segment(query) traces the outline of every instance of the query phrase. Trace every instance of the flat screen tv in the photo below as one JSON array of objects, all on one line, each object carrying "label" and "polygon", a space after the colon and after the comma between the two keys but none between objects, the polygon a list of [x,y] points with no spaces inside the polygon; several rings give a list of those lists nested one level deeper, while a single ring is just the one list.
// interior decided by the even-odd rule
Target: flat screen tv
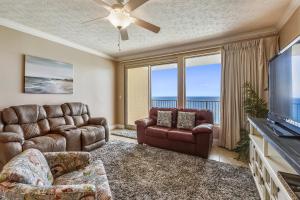
[{"label": "flat screen tv", "polygon": [[270,60],[269,67],[269,114],[268,119],[285,129],[300,135],[300,39],[288,48],[272,59]]}]

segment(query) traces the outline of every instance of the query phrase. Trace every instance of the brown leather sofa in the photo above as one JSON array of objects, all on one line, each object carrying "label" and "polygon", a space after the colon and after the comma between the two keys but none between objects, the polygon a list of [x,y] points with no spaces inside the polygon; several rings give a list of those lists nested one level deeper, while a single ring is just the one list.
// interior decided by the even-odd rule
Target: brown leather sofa
[{"label": "brown leather sofa", "polygon": [[105,118],[91,118],[89,110],[87,105],[80,103],[66,103],[62,105],[47,105],[43,106],[35,105],[29,105],[15,106],[7,108],[0,112],[0,168],[18,153],[30,148],[36,148],[43,152],[79,151],[90,151],[103,145],[109,138],[109,131],[107,122]]},{"label": "brown leather sofa", "polygon": [[[205,110],[183,109],[172,109],[156,108],[152,108],[149,113],[149,117],[145,119],[138,120],[134,123],[137,125],[137,136],[139,144],[147,144],[151,146],[172,150],[180,152],[199,156],[207,159],[210,152],[213,140],[213,116],[212,112]],[[177,115],[178,111],[187,112],[196,112],[195,127],[191,130],[177,129]],[[172,127],[170,128],[157,126],[157,118],[158,110],[168,111],[172,111]]]}]

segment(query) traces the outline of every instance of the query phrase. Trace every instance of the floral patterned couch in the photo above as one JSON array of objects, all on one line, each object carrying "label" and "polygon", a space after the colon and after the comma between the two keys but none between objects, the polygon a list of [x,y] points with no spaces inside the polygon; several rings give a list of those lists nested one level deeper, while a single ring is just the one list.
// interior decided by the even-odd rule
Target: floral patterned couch
[{"label": "floral patterned couch", "polygon": [[28,149],[15,157],[5,165],[0,175],[0,199],[17,200],[21,199],[32,200],[30,199],[39,200],[70,200],[89,199],[110,200],[112,197],[110,189],[103,164],[100,160],[90,164],[90,154],[86,152],[58,152],[42,153],[36,149]]}]

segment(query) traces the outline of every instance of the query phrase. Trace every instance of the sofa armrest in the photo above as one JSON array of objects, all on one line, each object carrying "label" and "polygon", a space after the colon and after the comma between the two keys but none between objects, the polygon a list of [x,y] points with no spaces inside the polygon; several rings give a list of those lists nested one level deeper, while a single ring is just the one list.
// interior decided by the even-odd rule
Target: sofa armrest
[{"label": "sofa armrest", "polygon": [[90,162],[90,157],[91,159],[90,153],[86,152],[45,152],[44,155],[48,163],[52,173],[55,178],[67,173],[70,172],[86,167]]},{"label": "sofa armrest", "polygon": [[206,133],[212,133],[213,131],[213,125],[211,124],[201,124],[192,129],[193,136],[194,135]]},{"label": "sofa armrest", "polygon": [[109,140],[109,129],[108,124],[106,118],[98,117],[100,118],[90,118],[88,122],[89,125],[102,125],[105,129],[105,141],[108,142]]},{"label": "sofa armrest", "polygon": [[208,158],[212,145],[213,141],[213,125],[211,124],[205,123],[207,124],[201,124],[192,129],[192,134],[195,136],[196,140],[196,154],[204,158]]},{"label": "sofa armrest", "polygon": [[156,121],[150,118],[144,118],[146,119],[142,119],[135,121],[136,127],[137,125],[137,140],[139,144],[143,144],[145,142],[146,138],[145,134],[147,127],[152,126],[154,126],[156,123]]},{"label": "sofa armrest", "polygon": [[6,199],[34,199],[38,200],[51,199],[70,199],[74,200],[87,199],[94,199],[96,196],[96,190],[95,185],[88,184],[72,185],[55,185],[48,187],[33,186],[31,185],[19,183],[4,182],[0,184],[0,191]]},{"label": "sofa armrest", "polygon": [[0,142],[4,143],[13,142],[19,142],[21,144],[25,143],[24,142],[24,137],[17,133],[11,132],[0,132]]},{"label": "sofa armrest", "polygon": [[142,119],[135,121],[135,124],[139,127],[141,127],[146,128],[150,126],[154,126],[155,125],[155,121],[153,119],[149,118],[144,118],[146,119]]},{"label": "sofa armrest", "polygon": [[107,122],[106,118],[102,118],[100,117],[98,118],[90,118],[88,122],[88,124],[94,125],[98,125],[107,126],[108,125]]}]

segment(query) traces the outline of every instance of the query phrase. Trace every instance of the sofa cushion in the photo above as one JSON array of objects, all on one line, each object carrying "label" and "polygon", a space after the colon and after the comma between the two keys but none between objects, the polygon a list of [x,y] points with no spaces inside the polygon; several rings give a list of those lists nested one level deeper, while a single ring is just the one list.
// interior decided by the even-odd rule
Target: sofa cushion
[{"label": "sofa cushion", "polygon": [[179,111],[178,113],[177,124],[177,128],[182,129],[192,130],[195,126],[195,113],[191,112],[183,112]]},{"label": "sofa cushion", "polygon": [[3,121],[5,125],[18,124],[19,122],[18,116],[17,115],[15,111],[13,111],[15,110],[11,108],[7,108],[3,110],[2,115]]},{"label": "sofa cushion", "polygon": [[15,182],[20,183],[28,184],[36,186],[51,186],[53,182],[53,177],[47,162],[44,156],[39,150],[35,149],[29,149],[16,156],[5,165],[0,175],[0,182],[5,181]]},{"label": "sofa cushion", "polygon": [[34,123],[38,122],[38,121],[46,118],[46,113],[42,106],[36,105],[23,105],[21,106],[16,106],[12,107],[15,111],[19,119],[19,123],[22,124]]},{"label": "sofa cushion", "polygon": [[64,115],[63,111],[61,107],[61,105],[45,105],[43,106],[47,114],[47,117],[50,118],[54,118],[63,117]]},{"label": "sofa cushion", "polygon": [[48,134],[44,136],[35,137],[25,141],[23,145],[23,150],[29,149],[32,148],[38,149],[43,152],[56,152],[65,151],[66,149],[66,141],[65,137],[62,136],[57,134]]},{"label": "sofa cushion", "polygon": [[168,135],[168,139],[170,140],[186,142],[191,143],[196,143],[195,137],[192,133],[192,132],[188,130],[178,129],[173,129],[169,131]]},{"label": "sofa cushion", "polygon": [[[12,132],[0,132],[0,142],[4,143],[11,142],[19,142],[21,144],[25,143],[24,142],[24,138],[20,134]],[[3,145],[2,143],[1,145]]]},{"label": "sofa cushion", "polygon": [[172,127],[172,112],[170,111],[158,111],[157,118],[157,125],[159,126],[166,127],[170,127],[168,128]]},{"label": "sofa cushion", "polygon": [[15,106],[4,110],[3,113],[3,119],[6,125],[4,129],[6,130],[4,131],[16,132],[22,134],[23,134],[25,139],[29,139],[35,137],[45,134],[49,131],[47,119],[46,121],[46,113],[42,106],[34,105],[23,105],[21,106]]},{"label": "sofa cushion", "polygon": [[82,116],[73,116],[73,119],[75,126],[79,127],[85,125],[86,123],[83,118]]},{"label": "sofa cushion", "polygon": [[147,128],[145,133],[147,137],[148,136],[162,138],[167,138],[167,137],[169,130],[172,130],[169,128],[157,126],[151,126]]},{"label": "sofa cushion", "polygon": [[7,132],[12,132],[17,133],[21,136],[24,137],[24,133],[23,130],[20,125],[14,124],[10,124],[12,125],[7,125],[4,127],[4,131]]},{"label": "sofa cushion", "polygon": [[28,139],[39,136],[41,134],[40,129],[37,123],[31,123],[29,124],[22,124],[21,127],[23,130],[25,140],[26,139]]},{"label": "sofa cushion", "polygon": [[58,126],[66,125],[66,121],[64,117],[58,117],[56,118],[50,118],[48,119],[51,131],[55,130]]},{"label": "sofa cushion", "polygon": [[62,107],[65,117],[67,124],[72,125],[76,125],[74,126],[80,127],[88,124],[88,121],[90,117],[89,114],[88,106],[82,103],[78,103],[74,102],[76,103],[67,103],[62,105]]},{"label": "sofa cushion", "polygon": [[50,127],[49,123],[47,119],[46,119],[39,121],[38,124],[41,134],[42,135],[44,135],[50,132]]},{"label": "sofa cushion", "polygon": [[96,125],[92,126],[83,126],[78,129],[82,131],[81,132],[82,145],[85,146],[92,144],[105,139],[105,128],[103,126],[99,125]]},{"label": "sofa cushion", "polygon": [[92,184],[96,186],[97,198],[98,199],[103,199],[107,200],[112,198],[112,197],[109,185],[104,166],[103,165],[102,161],[98,160],[84,168],[70,173],[65,174],[55,179],[54,184],[55,185],[63,185]]},{"label": "sofa cushion", "polygon": [[68,106],[70,110],[70,114],[69,115],[73,116],[77,116],[85,114],[89,113],[88,112],[86,107],[87,106],[82,103],[78,102],[74,102],[72,103],[67,103]]}]

